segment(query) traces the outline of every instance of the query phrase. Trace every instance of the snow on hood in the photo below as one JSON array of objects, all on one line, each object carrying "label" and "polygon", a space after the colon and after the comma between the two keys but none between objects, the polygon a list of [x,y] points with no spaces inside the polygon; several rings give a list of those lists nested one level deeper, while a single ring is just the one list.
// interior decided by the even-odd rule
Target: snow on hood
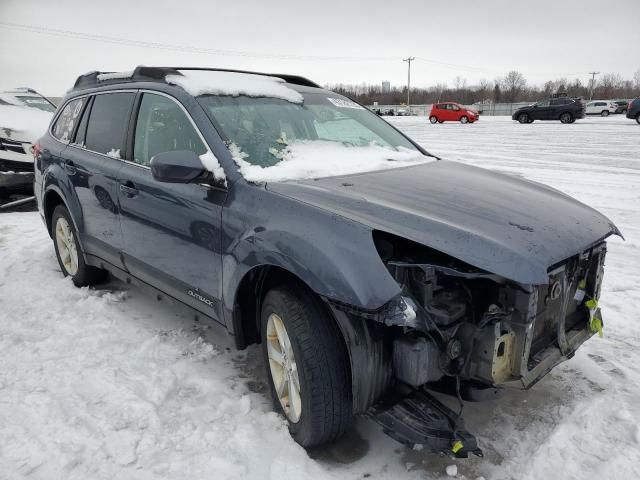
[{"label": "snow on hood", "polygon": [[0,130],[12,130],[11,138],[27,142],[34,142],[46,132],[53,115],[53,113],[33,108],[8,105],[0,105]]},{"label": "snow on hood", "polygon": [[338,142],[326,141],[313,141],[305,140],[292,143],[276,155],[282,160],[273,166],[265,167],[251,164],[245,159],[249,156],[240,150],[238,146],[232,143],[229,147],[232,156],[244,178],[248,181],[257,183],[262,182],[307,179],[343,175],[389,169],[425,163],[435,160],[417,151],[401,147],[396,150],[373,144],[366,146],[349,146]]},{"label": "snow on hood", "polygon": [[181,87],[193,96],[197,96],[207,94],[229,96],[236,96],[245,95],[251,97],[266,97],[282,99],[292,103],[303,103],[303,95],[288,87],[283,79],[271,76],[219,71],[202,72],[191,72],[181,75],[170,74],[164,78],[167,82]]}]

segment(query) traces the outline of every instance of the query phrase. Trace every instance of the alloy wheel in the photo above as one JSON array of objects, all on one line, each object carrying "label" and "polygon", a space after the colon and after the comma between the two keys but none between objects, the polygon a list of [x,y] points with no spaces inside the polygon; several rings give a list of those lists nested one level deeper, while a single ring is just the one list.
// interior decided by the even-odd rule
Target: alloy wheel
[{"label": "alloy wheel", "polygon": [[267,326],[267,349],[270,371],[278,400],[287,418],[295,424],[299,421],[302,411],[302,403],[298,370],[291,342],[286,329],[282,320],[277,314],[273,313],[268,317]]},{"label": "alloy wheel", "polygon": [[64,217],[59,217],[56,223],[55,234],[58,251],[62,264],[66,272],[70,276],[75,276],[78,270],[78,253],[74,235],[68,222]]}]

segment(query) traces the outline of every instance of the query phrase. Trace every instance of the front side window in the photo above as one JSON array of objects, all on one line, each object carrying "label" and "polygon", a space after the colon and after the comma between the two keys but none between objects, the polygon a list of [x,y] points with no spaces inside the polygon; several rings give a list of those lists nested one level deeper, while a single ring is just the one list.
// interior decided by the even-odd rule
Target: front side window
[{"label": "front side window", "polygon": [[277,98],[240,96],[236,97],[209,95],[200,97],[201,103],[227,139],[241,150],[244,160],[253,166],[270,167],[280,163],[287,153],[302,145],[307,153],[314,144],[321,148],[327,148],[327,144],[337,146],[382,148],[389,152],[389,158],[400,149],[410,150],[422,156],[412,143],[376,115],[347,98],[321,93],[303,93],[304,103],[293,103]]},{"label": "front side window", "polygon": [[80,114],[87,99],[85,97],[73,100],[66,104],[56,121],[52,130],[54,136],[63,143],[70,143],[73,134],[74,128],[77,124]]},{"label": "front side window", "polygon": [[95,95],[86,130],[85,141],[85,146],[89,150],[116,158],[123,158],[125,137],[132,105],[135,93],[112,93]]},{"label": "front side window", "polygon": [[550,101],[549,100],[545,100],[537,103],[536,106],[541,107],[546,107],[550,105]]},{"label": "front side window", "polygon": [[180,150],[190,150],[199,155],[206,153],[207,149],[187,116],[179,105],[171,99],[160,95],[145,93],[142,98],[136,124],[134,144],[134,156],[133,161],[141,165],[148,166],[152,157],[159,153]]}]

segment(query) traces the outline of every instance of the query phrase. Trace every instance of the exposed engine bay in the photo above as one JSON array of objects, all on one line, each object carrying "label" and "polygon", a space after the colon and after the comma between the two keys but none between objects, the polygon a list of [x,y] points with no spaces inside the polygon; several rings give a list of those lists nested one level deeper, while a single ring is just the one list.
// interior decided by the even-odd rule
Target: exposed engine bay
[{"label": "exposed engine bay", "polygon": [[[530,388],[560,362],[572,357],[576,349],[588,338],[602,330],[602,320],[597,303],[603,273],[606,245],[601,242],[548,269],[548,285],[523,285],[478,269],[418,244],[391,235],[375,234],[374,239],[381,258],[403,291],[376,319],[386,325],[385,340],[389,343],[391,374],[395,387],[391,390],[405,392],[404,401],[388,397],[373,409],[373,416],[389,435],[408,445],[423,443],[440,453],[464,456],[469,452],[482,455],[473,437],[461,427],[462,400],[477,401],[495,397],[500,387]],[[460,410],[457,414],[426,393],[426,389],[453,394],[460,400]]]}]

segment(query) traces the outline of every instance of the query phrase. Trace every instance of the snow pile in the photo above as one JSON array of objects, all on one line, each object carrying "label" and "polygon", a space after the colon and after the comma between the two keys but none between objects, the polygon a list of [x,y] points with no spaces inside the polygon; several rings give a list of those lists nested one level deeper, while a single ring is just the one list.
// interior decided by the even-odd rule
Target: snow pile
[{"label": "snow pile", "polygon": [[262,182],[317,178],[358,173],[395,168],[425,163],[434,159],[419,152],[401,147],[396,150],[373,144],[361,147],[357,146],[349,146],[338,142],[324,141],[311,141],[306,140],[294,142],[286,146],[282,151],[271,153],[281,159],[277,164],[267,167],[252,164],[247,161],[248,155],[233,143],[229,145],[230,151],[244,178],[251,182]]},{"label": "snow pile", "polygon": [[283,79],[271,76],[219,71],[189,71],[181,75],[170,74],[165,77],[167,82],[181,87],[191,95],[197,96],[206,94],[228,96],[239,96],[279,98],[292,103],[303,103],[303,95],[288,87]]},{"label": "snow pile", "polygon": [[199,156],[200,159],[205,169],[213,173],[215,179],[224,180],[226,185],[226,177],[225,173],[218,160],[215,156],[211,151],[208,151],[204,154]]},{"label": "snow pile", "polygon": [[134,70],[130,71],[120,72],[102,73],[98,74],[97,77],[98,81],[105,81],[119,79],[128,79],[133,76]]},{"label": "snow pile", "polygon": [[45,134],[48,129],[53,113],[34,108],[8,105],[0,105],[0,130],[5,129],[9,129],[17,132],[10,137],[13,139],[32,143]]}]

